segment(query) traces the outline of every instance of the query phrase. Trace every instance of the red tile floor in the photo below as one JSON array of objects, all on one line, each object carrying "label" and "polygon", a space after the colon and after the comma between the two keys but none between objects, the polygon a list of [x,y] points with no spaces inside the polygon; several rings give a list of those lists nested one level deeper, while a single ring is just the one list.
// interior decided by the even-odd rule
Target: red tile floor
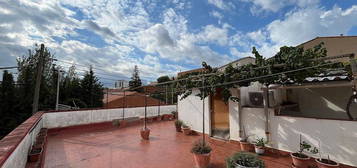
[{"label": "red tile floor", "polygon": [[[150,141],[141,140],[139,131],[142,125],[138,124],[122,128],[117,128],[107,125],[82,128],[77,128],[60,130],[55,132],[49,133],[45,162],[45,168],[109,168],[113,167],[118,168],[190,168],[194,167],[193,157],[190,151],[192,143],[202,137],[200,136],[186,136],[182,133],[176,133],[173,121],[163,121],[151,123],[147,126],[151,129]],[[233,143],[215,140],[208,138],[213,150],[211,158],[211,163],[210,167],[215,168],[225,168],[225,158],[239,150],[239,146]],[[274,156],[270,155],[261,157],[265,162],[267,168],[285,168],[290,167],[291,163],[290,157]]]}]

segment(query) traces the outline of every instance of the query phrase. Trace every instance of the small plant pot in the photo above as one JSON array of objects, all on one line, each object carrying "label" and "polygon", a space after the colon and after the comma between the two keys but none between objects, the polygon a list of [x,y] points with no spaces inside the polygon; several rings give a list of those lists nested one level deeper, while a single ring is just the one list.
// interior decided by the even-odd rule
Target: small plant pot
[{"label": "small plant pot", "polygon": [[193,154],[194,156],[195,163],[197,168],[207,168],[210,162],[210,155],[211,157],[210,153],[204,154],[197,154],[195,153]]},{"label": "small plant pot", "polygon": [[30,151],[29,156],[29,161],[32,162],[36,162],[40,159],[42,152],[42,148],[34,148]]},{"label": "small plant pot", "polygon": [[320,159],[322,160],[318,159],[315,159],[315,160],[317,163],[318,168],[339,168],[339,163],[336,162],[331,160],[325,159]]},{"label": "small plant pot", "polygon": [[174,115],[172,114],[167,114],[168,121],[169,120],[173,120],[174,119]]},{"label": "small plant pot", "polygon": [[185,135],[190,135],[191,133],[191,129],[188,127],[181,127],[182,130]]},{"label": "small plant pot", "polygon": [[146,128],[142,128],[140,132],[142,139],[147,140],[149,140],[150,130],[149,128],[144,129]]},{"label": "small plant pot", "polygon": [[123,128],[127,126],[127,121],[125,120],[120,120],[119,128]]},{"label": "small plant pot", "polygon": [[154,121],[154,117],[149,117],[148,116],[147,121],[151,123],[152,122]]},{"label": "small plant pot", "polygon": [[310,157],[306,155],[301,155],[301,157],[299,153],[291,153],[290,155],[292,159],[293,165],[297,168],[308,168],[310,163]]},{"label": "small plant pot", "polygon": [[179,125],[175,125],[176,131],[177,132],[182,132],[181,126]]},{"label": "small plant pot", "polygon": [[255,146],[255,153],[259,155],[263,155],[265,152],[265,147],[259,146]]},{"label": "small plant pot", "polygon": [[241,141],[240,144],[241,151],[250,152],[254,152],[254,145],[248,142],[245,142]]}]

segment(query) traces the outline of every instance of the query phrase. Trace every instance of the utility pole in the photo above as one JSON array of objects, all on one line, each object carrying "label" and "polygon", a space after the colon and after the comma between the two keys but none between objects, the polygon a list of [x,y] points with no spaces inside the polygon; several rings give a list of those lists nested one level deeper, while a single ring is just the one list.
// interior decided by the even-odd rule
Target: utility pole
[{"label": "utility pole", "polygon": [[58,74],[57,83],[57,87],[56,102],[56,108],[54,109],[58,110],[59,102],[59,89],[61,74],[60,75],[61,71],[59,69],[57,70]]},{"label": "utility pole", "polygon": [[36,82],[34,96],[32,107],[32,114],[35,114],[38,110],[39,95],[40,89],[41,80],[43,71],[44,52],[44,44],[41,44],[39,60],[38,59],[37,70]]}]

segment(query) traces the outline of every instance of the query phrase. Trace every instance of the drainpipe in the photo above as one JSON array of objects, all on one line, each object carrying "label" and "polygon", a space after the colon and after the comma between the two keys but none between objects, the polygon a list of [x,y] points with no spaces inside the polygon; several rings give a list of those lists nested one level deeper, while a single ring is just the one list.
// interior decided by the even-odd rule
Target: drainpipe
[{"label": "drainpipe", "polygon": [[243,126],[242,119],[242,111],[241,100],[242,102],[240,94],[240,88],[237,88],[237,96],[239,100],[237,103],[238,105],[238,118],[239,134],[239,138],[242,139],[244,135],[243,134],[243,129],[242,124]]},{"label": "drainpipe", "polygon": [[123,102],[122,113],[123,111],[122,116],[122,120],[124,120],[125,115],[124,117],[125,112],[126,100],[125,90],[124,89],[123,95],[124,97],[123,98]]},{"label": "drainpipe", "polygon": [[265,132],[267,141],[269,142],[270,140],[269,123],[269,86],[268,88],[267,84],[263,90],[264,107],[265,119]]}]

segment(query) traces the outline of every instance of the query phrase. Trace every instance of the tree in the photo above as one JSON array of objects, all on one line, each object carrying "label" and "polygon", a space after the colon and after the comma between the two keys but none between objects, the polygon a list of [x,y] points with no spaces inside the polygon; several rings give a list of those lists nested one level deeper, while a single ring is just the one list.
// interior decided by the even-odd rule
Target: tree
[{"label": "tree", "polygon": [[[33,97],[38,65],[38,61],[40,58],[40,45],[35,45],[34,49],[30,49],[27,56],[22,56],[21,58],[17,59],[19,75],[17,81],[22,85],[19,85],[19,90],[18,94],[21,98],[18,102],[19,109],[18,109],[21,114],[21,120],[25,120],[32,115],[31,108],[32,110]],[[40,87],[39,104],[39,110],[53,109],[55,104],[56,90],[56,82],[52,81],[57,80],[57,76],[53,72],[54,67],[53,60],[54,56],[46,46],[43,54],[43,70],[41,83]]]},{"label": "tree", "polygon": [[5,135],[17,126],[18,121],[17,120],[15,105],[16,105],[15,100],[16,102],[15,91],[15,87],[14,83],[13,76],[12,74],[5,70],[3,74],[3,78],[2,82],[0,86],[0,105],[1,103],[0,114],[1,118],[0,119],[0,138],[4,135]]},{"label": "tree", "polygon": [[103,102],[102,102],[104,94],[103,91],[103,87],[99,80],[94,74],[92,67],[90,67],[89,72],[86,72],[83,78],[80,83],[81,89],[81,100],[85,102],[87,106],[91,108],[96,107],[101,107],[103,106]]},{"label": "tree", "polygon": [[157,82],[160,83],[171,81],[171,79],[166,75],[167,76],[162,76],[158,78],[157,77]]},{"label": "tree", "polygon": [[129,85],[130,89],[136,88],[142,86],[142,84],[139,74],[139,70],[137,64],[136,66],[135,64],[134,69],[130,82],[129,80]]}]

